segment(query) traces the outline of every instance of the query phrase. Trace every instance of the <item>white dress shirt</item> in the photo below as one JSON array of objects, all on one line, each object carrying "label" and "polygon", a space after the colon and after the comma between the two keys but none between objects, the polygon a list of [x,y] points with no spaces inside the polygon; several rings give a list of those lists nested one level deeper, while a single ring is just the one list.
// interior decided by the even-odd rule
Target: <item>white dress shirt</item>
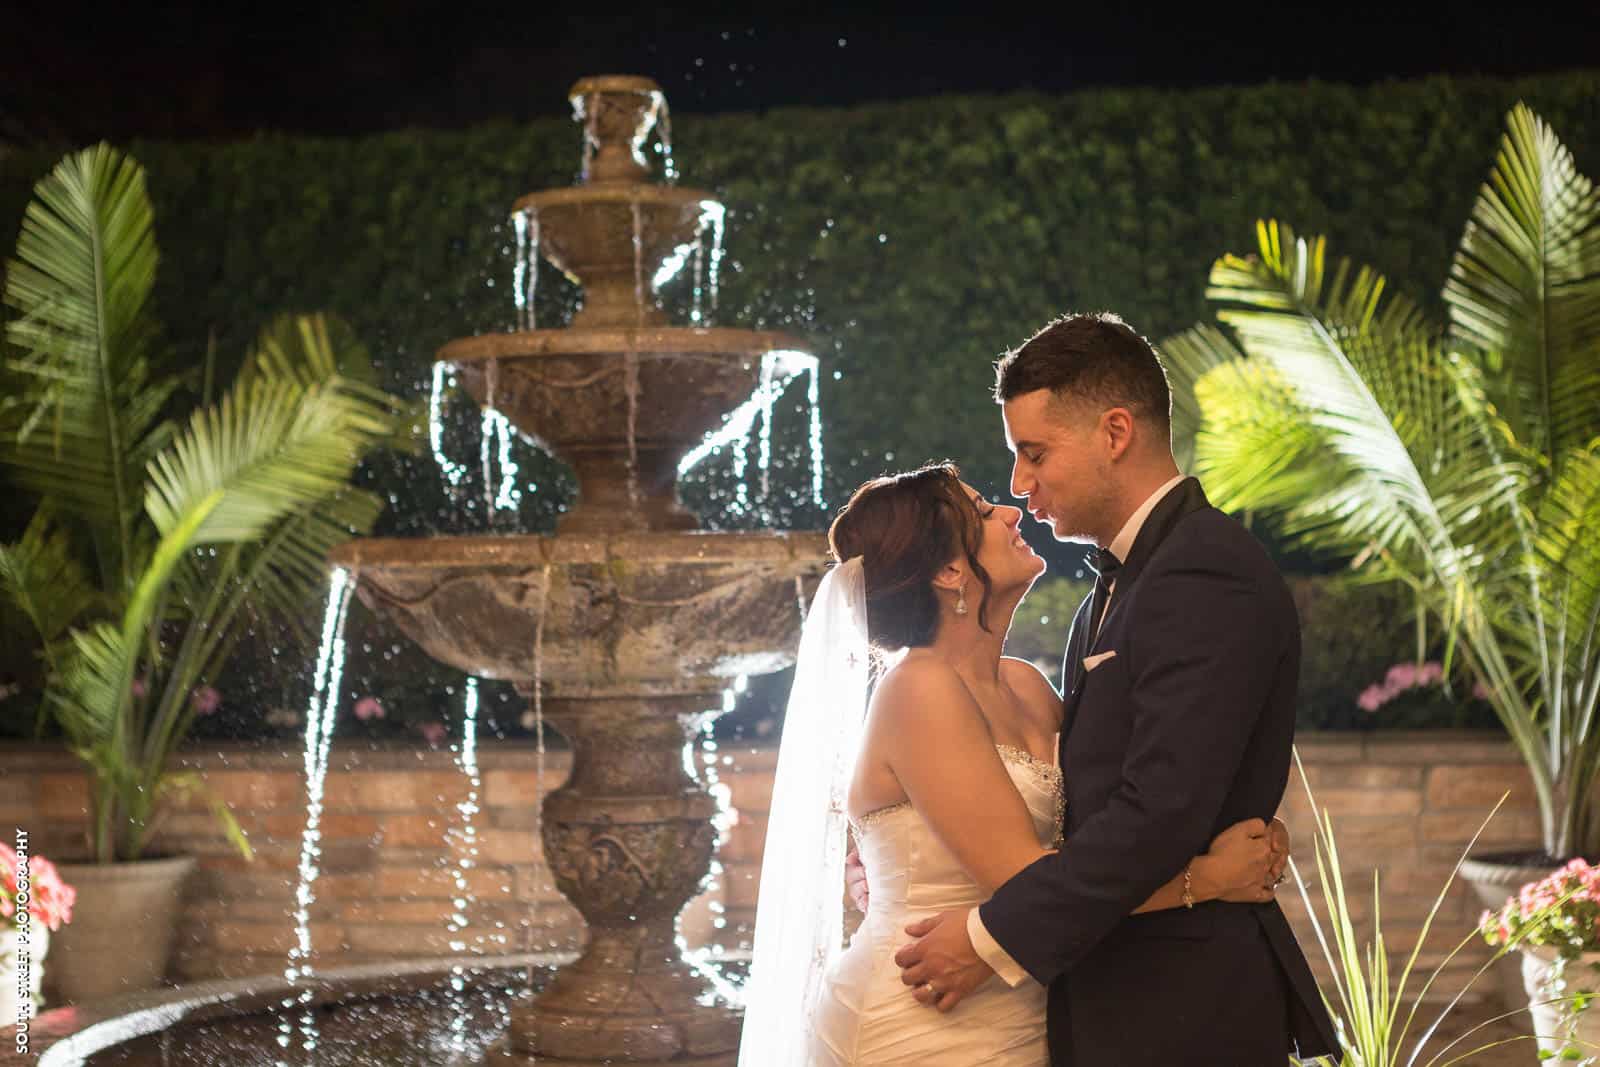
[{"label": "white dress shirt", "polygon": [[[971,943],[979,956],[1008,986],[1015,987],[1025,980],[1031,980],[1027,973],[991,936],[981,920],[978,908],[974,907],[968,913],[967,930]],[[1125,562],[1137,536],[1144,523],[1157,504],[1183,480],[1184,476],[1180,473],[1165,483],[1152,493],[1128,519],[1107,548],[1120,561]],[[1096,634],[1115,593],[1116,581],[1114,577],[1109,586],[1105,606],[1099,619],[1093,621]]]}]

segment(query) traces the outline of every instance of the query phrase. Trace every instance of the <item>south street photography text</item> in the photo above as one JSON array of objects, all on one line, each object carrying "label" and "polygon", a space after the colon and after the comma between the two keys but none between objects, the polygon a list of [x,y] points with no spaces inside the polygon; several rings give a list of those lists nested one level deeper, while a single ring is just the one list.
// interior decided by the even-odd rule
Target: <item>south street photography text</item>
[{"label": "south street photography text", "polygon": [[29,836],[26,830],[18,828],[15,833],[15,851],[17,856],[15,914],[17,929],[16,952],[17,1010],[15,1044],[18,1055],[25,1055],[29,1050],[29,1029],[35,1008],[31,995],[31,933],[29,855]]}]

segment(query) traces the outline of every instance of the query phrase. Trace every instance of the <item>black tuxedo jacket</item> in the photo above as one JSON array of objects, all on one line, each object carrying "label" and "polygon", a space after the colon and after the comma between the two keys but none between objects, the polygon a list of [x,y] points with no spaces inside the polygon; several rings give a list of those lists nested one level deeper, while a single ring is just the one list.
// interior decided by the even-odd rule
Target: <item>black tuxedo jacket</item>
[{"label": "black tuxedo jacket", "polygon": [[[1052,1067],[1165,1064],[1283,1067],[1290,1052],[1306,1056],[1336,1051],[1333,1029],[1303,955],[1279,906],[1204,902],[1192,908],[1130,914],[1229,826],[1247,818],[1271,819],[1286,787],[1291,756],[1300,652],[1299,620],[1285,583],[1260,545],[1241,525],[1209,505],[1196,479],[1176,485],[1151,511],[1118,573],[1105,620],[1093,641],[1088,598],[1073,621],[1063,672],[1064,716],[1059,753],[1067,795],[1065,845],[1005,882],[979,912],[992,937],[1033,977],[1048,986]],[[1090,670],[1083,660],[1101,655]]]}]

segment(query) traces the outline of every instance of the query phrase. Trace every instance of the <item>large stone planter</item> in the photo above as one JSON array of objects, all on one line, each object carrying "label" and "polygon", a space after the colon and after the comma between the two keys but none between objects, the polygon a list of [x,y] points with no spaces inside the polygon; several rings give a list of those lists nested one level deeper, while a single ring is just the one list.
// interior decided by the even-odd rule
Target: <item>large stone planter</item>
[{"label": "large stone planter", "polygon": [[[1592,993],[1600,989],[1600,952],[1586,953],[1567,964],[1560,978],[1556,979],[1551,971],[1558,957],[1553,949],[1531,946],[1520,953],[1525,991],[1541,1056],[1548,1053],[1557,1060],[1564,1061],[1563,1050],[1569,1048],[1583,1061],[1600,1054],[1600,1006],[1589,1006],[1572,1018],[1570,1004],[1547,1002],[1582,992]],[[1573,1040],[1569,1046],[1567,1039],[1569,1026]]]},{"label": "large stone planter", "polygon": [[77,889],[73,921],[56,932],[50,984],[62,999],[77,1003],[112,995],[148,989],[160,984],[172,949],[183,884],[196,862],[191,856],[105,864],[56,864],[63,879]]},{"label": "large stone planter", "polygon": [[[1486,909],[1497,911],[1505,905],[1507,898],[1517,895],[1523,885],[1544,879],[1560,866],[1549,862],[1531,862],[1540,852],[1535,847],[1519,851],[1478,855],[1463,861],[1460,875],[1472,888]],[[1527,1002],[1522,969],[1516,956],[1512,955],[1497,962],[1491,970],[1507,1010],[1513,1010]]]},{"label": "large stone planter", "polygon": [[[29,924],[26,944],[22,943],[22,935],[17,929],[8,929],[0,934],[0,1029],[11,1030],[24,1018],[31,1018],[38,996],[50,939],[49,928],[36,920]],[[24,983],[21,974],[24,965],[27,969],[27,977]],[[28,1012],[23,1013],[25,1000]]]}]

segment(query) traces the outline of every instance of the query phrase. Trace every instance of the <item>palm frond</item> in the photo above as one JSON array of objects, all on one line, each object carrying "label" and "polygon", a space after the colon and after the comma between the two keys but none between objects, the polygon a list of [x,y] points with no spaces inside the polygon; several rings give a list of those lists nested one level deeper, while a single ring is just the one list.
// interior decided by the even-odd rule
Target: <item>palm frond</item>
[{"label": "palm frond", "polygon": [[1575,787],[1584,789],[1600,771],[1600,729],[1596,729],[1600,706],[1600,544],[1594,532],[1600,529],[1600,440],[1561,459],[1560,472],[1538,505],[1533,565],[1538,573],[1542,628],[1520,627],[1514,633],[1523,637],[1524,673],[1540,674],[1547,720],[1568,730],[1576,760]]},{"label": "palm frond", "polygon": [[427,434],[426,402],[419,399],[408,403],[382,390],[369,351],[353,330],[339,318],[318,313],[279,316],[266,325],[256,339],[236,384],[244,384],[259,379],[292,381],[308,389],[320,385],[334,386],[376,410],[384,410],[392,417],[385,447],[406,452],[420,447]]},{"label": "palm frond", "polygon": [[146,504],[151,520],[164,537],[182,525],[183,518],[204,507],[207,518],[195,531],[191,544],[242,542],[258,537],[273,523],[300,508],[314,505],[341,491],[366,449],[384,441],[392,432],[393,418],[389,406],[342,387],[340,380],[306,390],[293,382],[258,377],[234,389],[218,405],[195,412],[186,431],[151,464]]},{"label": "palm frond", "polygon": [[1212,368],[1241,362],[1245,358],[1226,333],[1208,325],[1199,325],[1165,339],[1158,348],[1167,371],[1171,400],[1171,432],[1173,453],[1180,470],[1195,474],[1195,438],[1205,423],[1205,408],[1196,395],[1196,385]]},{"label": "palm frond", "polygon": [[1299,396],[1269,363],[1242,357],[1213,366],[1194,384],[1194,396],[1206,416],[1195,437],[1195,473],[1204,480],[1210,498],[1225,510],[1290,510],[1331,482],[1347,477],[1336,454],[1326,447],[1325,432],[1310,419]]},{"label": "palm frond", "polygon": [[1480,193],[1460,243],[1444,293],[1450,313],[1452,337],[1478,352],[1498,373],[1490,376],[1497,400],[1520,438],[1551,457],[1585,445],[1600,433],[1600,406],[1593,401],[1600,384],[1600,195],[1549,126],[1520,102],[1510,113],[1494,167]]},{"label": "palm frond", "polygon": [[88,519],[107,576],[128,585],[133,527],[141,504],[143,468],[171,432],[160,415],[177,382],[155,371],[150,362],[155,330],[146,309],[157,266],[152,214],[141,167],[104,143],[66,157],[38,184],[25,215],[14,259],[7,263],[4,301],[19,314],[7,327],[7,339],[19,352],[8,364],[16,388],[0,413],[0,462],[14,467],[23,486],[52,497],[58,507]]},{"label": "palm frond", "polygon": [[52,687],[47,696],[55,705],[58,718],[72,743],[81,749],[100,750],[111,746],[124,702],[132,699],[128,683],[137,654],[137,643],[130,647],[115,626],[102,622],[71,632],[71,650],[67,661],[52,679]]},{"label": "palm frond", "polygon": [[368,532],[384,508],[383,499],[364,490],[348,489],[312,508],[303,509],[283,520],[258,542],[246,547],[240,563],[241,581],[256,600],[256,608],[275,617],[304,639],[315,640],[314,619],[306,609],[325,596],[328,580],[328,553],[338,544]]},{"label": "palm frond", "polygon": [[1483,559],[1482,537],[1500,537],[1491,521],[1462,526],[1462,518],[1487,519],[1515,500],[1519,470],[1514,463],[1498,462],[1484,449],[1480,405],[1468,403],[1438,339],[1410,300],[1386,294],[1383,276],[1341,261],[1329,272],[1323,239],[1301,240],[1286,226],[1261,224],[1259,255],[1248,260],[1228,256],[1215,266],[1208,294],[1223,304],[1218,317],[1233,328],[1247,357],[1266,362],[1296,395],[1299,411],[1347,474],[1305,497],[1296,509],[1301,525],[1330,524],[1346,544],[1360,538],[1438,578],[1447,590],[1458,591],[1475,562]]},{"label": "palm frond", "polygon": [[265,325],[256,337],[236,384],[243,384],[258,376],[292,380],[307,388],[336,378],[375,387],[377,377],[368,351],[354,331],[342,319],[318,313],[314,314],[276,316]]},{"label": "palm frond", "polygon": [[99,592],[91,582],[66,533],[50,521],[48,509],[40,508],[18,543],[0,547],[0,597],[6,597],[30,623],[42,646],[46,649],[101,600]]}]

